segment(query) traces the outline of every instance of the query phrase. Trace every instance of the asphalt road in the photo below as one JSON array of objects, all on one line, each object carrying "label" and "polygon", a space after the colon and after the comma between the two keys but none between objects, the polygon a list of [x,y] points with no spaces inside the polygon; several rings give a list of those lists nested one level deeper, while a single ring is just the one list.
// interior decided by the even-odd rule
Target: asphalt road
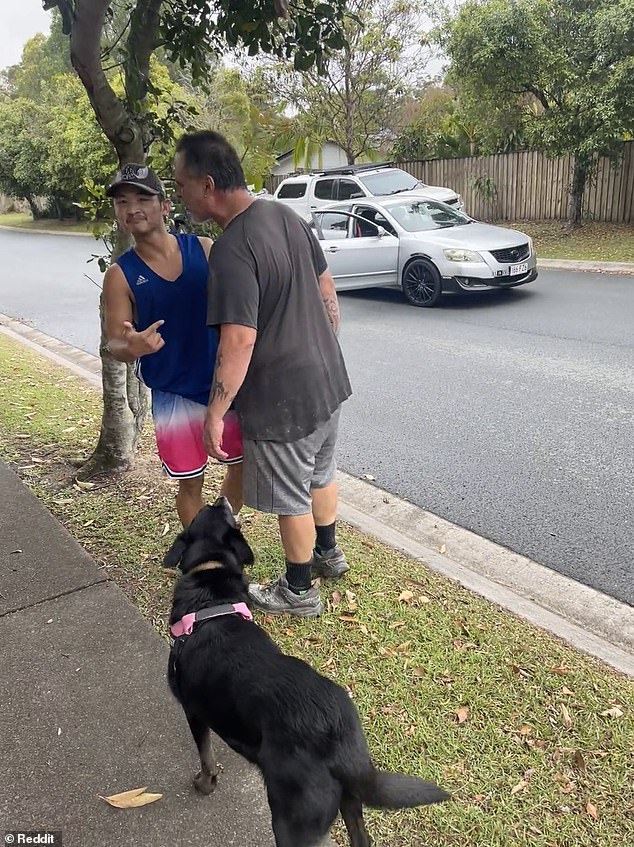
[{"label": "asphalt road", "polygon": [[[342,342],[355,392],[345,409],[340,442],[340,467],[353,474],[374,476],[377,484],[437,514],[624,601],[634,604],[634,521],[631,514],[634,495],[634,278],[544,271],[537,282],[515,291],[450,300],[435,310],[420,310],[406,305],[397,291],[354,292],[341,297],[344,324]],[[87,239],[0,232],[0,310],[91,352],[96,352],[98,336],[96,305],[99,292],[82,274],[96,272],[83,263],[97,243]]]}]

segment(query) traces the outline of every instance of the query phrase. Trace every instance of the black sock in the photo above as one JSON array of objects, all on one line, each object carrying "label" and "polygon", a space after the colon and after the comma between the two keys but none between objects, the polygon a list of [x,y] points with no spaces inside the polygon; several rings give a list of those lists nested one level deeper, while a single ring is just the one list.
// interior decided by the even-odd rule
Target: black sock
[{"label": "black sock", "polygon": [[324,552],[333,548],[336,546],[336,521],[333,521],[332,523],[326,526],[315,526],[317,535],[316,544],[320,551]]},{"label": "black sock", "polygon": [[312,560],[299,564],[286,561],[286,578],[290,589],[296,594],[301,594],[307,591],[311,586],[311,572]]}]

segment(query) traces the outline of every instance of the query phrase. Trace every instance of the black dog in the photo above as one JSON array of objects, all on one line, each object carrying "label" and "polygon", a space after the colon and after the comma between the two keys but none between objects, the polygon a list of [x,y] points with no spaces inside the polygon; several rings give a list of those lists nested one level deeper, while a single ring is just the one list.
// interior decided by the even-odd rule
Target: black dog
[{"label": "black dog", "polygon": [[228,502],[223,497],[212,506],[206,506],[176,540],[164,559],[166,566],[179,565],[183,574],[175,587],[170,623],[175,640],[170,654],[168,677],[171,691],[183,707],[200,756],[201,769],[194,781],[197,790],[209,795],[215,786],[217,773],[210,737],[210,727],[233,749],[259,768],[265,781],[277,847],[310,847],[318,843],[327,833],[340,810],[353,847],[369,847],[370,841],[363,818],[363,805],[391,810],[445,801],[450,795],[435,785],[415,777],[378,771],[372,763],[356,708],[343,688],[317,673],[305,662],[283,654],[265,632],[250,619],[243,567],[253,563],[253,553],[236,525]]}]

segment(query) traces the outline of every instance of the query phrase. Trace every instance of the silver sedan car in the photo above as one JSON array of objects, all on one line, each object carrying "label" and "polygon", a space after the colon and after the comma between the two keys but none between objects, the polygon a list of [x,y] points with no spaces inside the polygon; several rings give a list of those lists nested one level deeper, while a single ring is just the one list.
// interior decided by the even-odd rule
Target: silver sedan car
[{"label": "silver sedan car", "polygon": [[536,257],[532,241],[527,235],[515,230],[481,223],[439,201],[394,196],[342,202],[313,213],[312,225],[322,245],[338,290],[347,290],[374,287],[400,287],[411,305],[426,307],[434,306],[444,293],[464,293],[515,287],[537,279]]}]

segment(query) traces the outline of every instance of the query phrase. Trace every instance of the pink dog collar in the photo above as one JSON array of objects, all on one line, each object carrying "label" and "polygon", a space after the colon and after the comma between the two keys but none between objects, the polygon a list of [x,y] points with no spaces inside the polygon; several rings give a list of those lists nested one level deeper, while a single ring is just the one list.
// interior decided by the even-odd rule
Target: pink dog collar
[{"label": "pink dog collar", "polygon": [[196,623],[211,619],[217,617],[236,614],[249,621],[253,620],[252,614],[246,603],[241,602],[234,604],[226,604],[204,609],[194,613],[189,613],[185,615],[177,622],[170,627],[170,631],[174,638],[191,634]]}]

